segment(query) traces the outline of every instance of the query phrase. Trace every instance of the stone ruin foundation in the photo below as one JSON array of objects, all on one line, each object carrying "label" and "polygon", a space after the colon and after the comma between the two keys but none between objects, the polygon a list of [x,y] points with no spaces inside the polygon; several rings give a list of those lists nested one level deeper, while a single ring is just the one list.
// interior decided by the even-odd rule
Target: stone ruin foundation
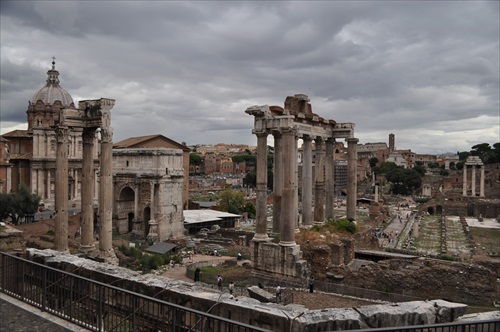
[{"label": "stone ruin foundation", "polygon": [[[241,296],[236,298],[225,292],[221,293],[198,283],[186,282],[149,274],[145,275],[123,268],[86,259],[52,250],[27,249],[29,257],[33,260],[46,265],[119,287],[131,290],[166,301],[202,311],[206,311],[210,308],[210,313],[219,316],[275,331],[310,332],[314,331],[337,330],[418,325],[451,322],[464,315],[467,309],[467,305],[459,303],[454,303],[438,299],[434,300],[371,305],[351,308],[334,308],[318,310],[309,310],[301,305],[289,305],[285,306],[274,303],[264,303],[252,298]],[[291,317],[296,317],[291,327]]]},{"label": "stone ruin foundation", "polygon": [[[254,117],[254,128],[251,132],[257,136],[256,189],[256,230],[253,239],[253,249],[252,258],[255,270],[262,273],[272,273],[286,277],[304,278],[309,275],[307,260],[303,260],[300,247],[295,241],[295,231],[300,227],[310,228],[314,223],[320,224],[334,216],[334,148],[336,139],[345,139],[348,144],[348,171],[346,216],[351,221],[356,220],[356,198],[357,178],[356,174],[357,156],[356,150],[358,139],[354,137],[354,123],[338,123],[333,120],[327,120],[312,112],[312,108],[307,95],[297,94],[286,98],[284,108],[277,106],[253,106],[246,109],[245,113]],[[272,231],[280,237],[279,244],[271,243],[271,239],[268,235],[267,218],[267,138],[272,134],[274,141],[273,220]],[[303,143],[302,184],[298,183],[298,166],[297,155],[299,138]],[[299,202],[299,185],[301,190],[301,201]],[[299,203],[302,211],[299,215]]]}]

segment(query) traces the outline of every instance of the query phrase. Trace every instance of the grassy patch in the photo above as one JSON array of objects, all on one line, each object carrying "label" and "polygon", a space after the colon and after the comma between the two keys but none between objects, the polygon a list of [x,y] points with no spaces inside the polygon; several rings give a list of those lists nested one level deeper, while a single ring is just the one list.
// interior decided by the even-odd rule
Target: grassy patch
[{"label": "grassy patch", "polygon": [[500,254],[500,229],[481,228],[475,227],[469,227],[474,243],[479,245],[485,248],[489,252],[493,253]]}]

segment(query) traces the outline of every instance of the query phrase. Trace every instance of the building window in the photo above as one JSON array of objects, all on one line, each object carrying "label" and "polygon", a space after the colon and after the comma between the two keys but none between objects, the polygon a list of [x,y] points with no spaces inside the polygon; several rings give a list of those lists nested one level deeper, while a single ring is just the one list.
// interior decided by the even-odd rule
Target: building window
[{"label": "building window", "polygon": [[127,168],[129,165],[129,161],[127,159],[126,164]]}]

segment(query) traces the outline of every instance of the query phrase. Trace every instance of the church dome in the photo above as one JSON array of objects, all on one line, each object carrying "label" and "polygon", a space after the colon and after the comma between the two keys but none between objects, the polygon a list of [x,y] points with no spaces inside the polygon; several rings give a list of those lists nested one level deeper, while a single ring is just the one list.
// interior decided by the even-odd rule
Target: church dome
[{"label": "church dome", "polygon": [[58,80],[59,72],[55,68],[55,63],[53,60],[52,64],[52,68],[47,72],[48,76],[45,86],[35,93],[31,100],[31,104],[36,104],[38,100],[41,100],[44,104],[48,105],[52,105],[54,102],[59,100],[63,106],[70,106],[74,103],[72,98],[70,94],[59,85],[59,78]]}]

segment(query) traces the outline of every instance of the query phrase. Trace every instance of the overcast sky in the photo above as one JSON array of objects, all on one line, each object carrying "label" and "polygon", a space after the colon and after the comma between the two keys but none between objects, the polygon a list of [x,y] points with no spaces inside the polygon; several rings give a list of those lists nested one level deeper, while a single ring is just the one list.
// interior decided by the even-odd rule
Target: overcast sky
[{"label": "overcast sky", "polygon": [[500,10],[498,1],[252,1],[196,1],[2,1],[0,5],[1,49],[1,134],[16,129],[26,129],[26,111],[33,94],[44,86],[54,55],[62,87],[71,94],[76,104],[83,99],[111,98],[117,100],[111,116],[115,142],[129,137],[158,134],[189,144],[238,143],[256,145],[256,137],[252,135],[253,117],[243,112],[252,105],[283,105],[286,96],[302,93],[309,96],[314,112],[327,119],[356,123],[355,134],[361,143],[387,142],[389,133],[396,134],[396,148],[422,153],[468,151],[473,145],[484,142],[492,144],[500,141],[499,66]]}]

